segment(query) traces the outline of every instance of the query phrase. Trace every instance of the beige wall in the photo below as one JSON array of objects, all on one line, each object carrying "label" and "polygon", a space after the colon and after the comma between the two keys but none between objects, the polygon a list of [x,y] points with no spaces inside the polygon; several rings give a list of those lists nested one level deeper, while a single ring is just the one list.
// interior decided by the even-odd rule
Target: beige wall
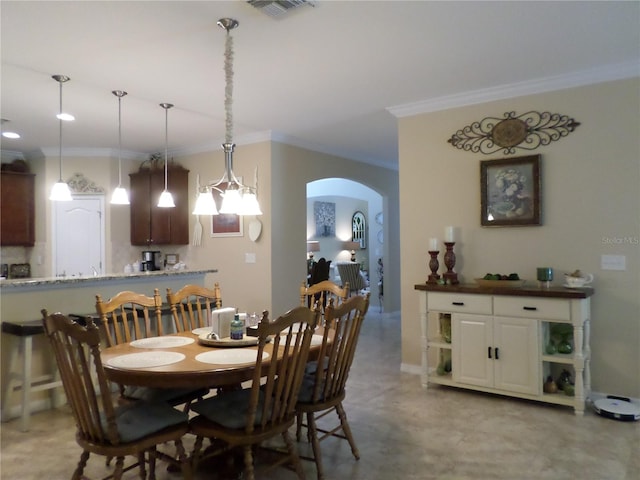
[{"label": "beige wall", "polygon": [[[595,294],[592,298],[592,389],[598,392],[640,397],[640,149],[638,138],[640,127],[640,81],[636,78],[488,103],[404,118],[399,120],[402,325],[403,364],[407,366],[420,364],[420,334],[417,292],[412,287],[427,280],[428,238],[443,238],[445,225],[457,226],[456,269],[463,281],[470,282],[488,272],[518,272],[522,278],[535,281],[535,267],[553,266],[558,281],[563,273],[578,269],[595,274]],[[566,114],[582,124],[567,137],[531,152],[520,150],[512,157],[533,154],[542,155],[543,226],[512,228],[484,228],[480,226],[479,161],[506,157],[500,152],[490,155],[474,154],[453,148],[447,141],[456,130],[488,116],[500,117],[504,112],[514,111],[520,114],[532,110]],[[601,254],[626,255],[626,271],[601,270],[600,265]],[[415,218],[416,206],[421,210],[420,219]],[[611,243],[606,239],[624,239],[619,243]]]},{"label": "beige wall", "polygon": [[[389,242],[385,242],[385,258],[390,258],[393,264],[388,270],[385,264],[385,278],[392,282],[385,296],[385,310],[388,301],[390,311],[399,310],[399,269],[392,266],[398,264],[397,172],[370,166],[363,168],[363,164],[275,142],[264,142],[250,145],[239,145],[234,152],[234,172],[242,176],[245,183],[252,184],[256,167],[258,167],[258,198],[264,214],[258,218],[262,224],[262,235],[255,244],[248,238],[248,225],[255,217],[244,218],[244,237],[212,238],[208,236],[210,226],[209,219],[201,218],[205,232],[201,247],[187,246],[174,249],[187,264],[196,268],[216,268],[219,272],[208,276],[207,282],[220,281],[224,305],[236,306],[244,310],[259,312],[267,308],[274,317],[298,304],[300,281],[306,277],[306,263],[298,259],[306,259],[306,184],[314,180],[339,176],[365,184],[383,196],[385,220],[390,217],[389,227],[394,232]],[[195,201],[196,174],[200,174],[201,182],[214,182],[222,176],[224,168],[224,154],[221,150],[178,157],[174,159],[189,170],[189,180],[193,193],[190,211]],[[245,263],[245,253],[256,254],[256,264]],[[192,215],[189,228],[192,230],[196,219]]]},{"label": "beige wall", "polygon": [[306,276],[306,264],[297,260],[306,256],[306,218],[307,213],[306,192],[306,184],[319,179],[340,177],[349,179],[364,184],[379,193],[383,198],[383,211],[385,222],[385,232],[389,232],[383,246],[385,260],[385,312],[399,311],[400,301],[400,274],[399,263],[398,176],[397,172],[287,145],[273,142],[272,147],[272,181],[271,188],[273,216],[272,221],[272,265],[271,280],[273,287],[273,299],[272,304],[275,311],[281,311],[298,300],[297,293],[300,282]]},{"label": "beige wall", "polygon": [[[210,218],[202,217],[203,233],[201,246],[186,246],[175,249],[190,268],[215,268],[219,272],[208,276],[207,282],[219,281],[224,305],[239,307],[242,311],[259,312],[265,309],[271,310],[270,275],[272,259],[270,253],[272,240],[271,235],[272,208],[269,195],[271,179],[270,154],[269,142],[260,143],[236,147],[233,166],[235,174],[242,177],[243,182],[251,185],[254,181],[255,168],[258,167],[258,198],[264,215],[257,217],[244,217],[244,235],[240,237],[210,237],[211,226]],[[225,165],[224,154],[221,148],[219,151],[203,153],[175,158],[179,163],[189,170],[189,184],[192,191],[189,212],[193,210],[196,197],[196,175],[200,175],[201,184],[214,183],[223,176]],[[258,218],[263,225],[261,235],[255,243],[251,241],[248,234],[249,223]],[[245,263],[246,253],[255,254],[256,263]],[[193,232],[196,218],[190,214],[190,232]]]},{"label": "beige wall", "polygon": [[[258,218],[262,224],[262,234],[256,243],[248,237],[248,225],[255,217],[244,218],[244,235],[240,237],[210,238],[210,218],[201,218],[204,230],[201,246],[160,246],[162,253],[177,253],[188,267],[201,269],[216,268],[219,273],[207,275],[205,284],[209,286],[220,281],[224,305],[232,305],[251,312],[266,309],[280,314],[297,303],[300,281],[305,278],[305,263],[291,260],[306,257],[306,183],[317,179],[340,176],[365,184],[392,201],[385,201],[385,207],[392,215],[383,214],[393,232],[389,244],[397,246],[397,197],[397,173],[351,161],[273,142],[237,146],[234,155],[234,170],[247,183],[253,183],[255,170],[258,166],[259,198],[264,214]],[[124,265],[138,259],[143,248],[130,246],[130,216],[128,207],[109,205],[111,191],[118,183],[117,157],[80,155],[75,157],[72,152],[64,157],[63,174],[65,180],[78,171],[105,190],[106,226],[106,273],[122,273]],[[25,260],[32,263],[34,277],[51,276],[51,207],[48,198],[50,187],[58,178],[58,156],[28,159],[32,170],[36,175],[36,246],[25,250]],[[214,182],[222,176],[225,164],[223,150],[177,156],[172,159],[189,170],[189,183],[193,193],[190,197],[189,212],[193,208],[196,197],[196,175],[200,174],[201,184]],[[399,270],[389,266],[385,274],[390,281],[395,277],[395,295],[389,290],[385,300],[393,310],[399,309]],[[123,186],[129,187],[128,173],[138,170],[142,157],[123,158]],[[257,263],[245,263],[246,253],[255,254]],[[272,163],[278,167],[278,178],[272,180]],[[398,265],[398,253],[384,256]],[[192,233],[197,218],[191,215],[189,228]],[[44,263],[37,264],[39,255]],[[274,268],[276,261],[282,265]]]},{"label": "beige wall", "polygon": [[[273,318],[298,304],[300,281],[306,277],[306,263],[300,260],[306,258],[306,184],[314,180],[339,177],[350,179],[370,187],[382,196],[385,227],[384,259],[389,259],[385,265],[385,312],[399,311],[400,299],[398,188],[397,172],[274,142],[237,146],[234,156],[234,171],[250,184],[257,165],[259,185],[258,197],[264,214],[258,218],[262,223],[262,234],[256,243],[248,237],[248,224],[254,217],[244,218],[244,237],[213,238],[209,236],[210,226],[209,219],[201,218],[205,231],[201,246],[160,247],[164,253],[178,253],[188,267],[199,269],[218,269],[217,273],[207,275],[204,282],[208,287],[218,280],[222,290],[223,304],[251,312],[267,309]],[[65,159],[64,178],[78,171],[105,189],[106,201],[107,269],[109,273],[122,271],[124,259],[139,258],[140,247],[131,247],[129,239],[129,208],[109,205],[110,192],[117,185],[117,161],[110,157],[72,157]],[[28,249],[30,254],[38,250],[45,252],[45,262],[50,263],[50,203],[47,199],[51,185],[57,180],[57,158],[29,160],[37,179],[36,247]],[[190,212],[194,206],[196,197],[196,174],[200,175],[202,183],[218,180],[224,172],[224,156],[221,149],[212,152],[175,156],[174,160],[189,170],[189,183],[194,195],[190,196]],[[125,161],[123,169],[123,185],[129,187],[128,172],[137,170],[140,160]],[[256,254],[256,263],[245,263],[246,253]],[[191,215],[189,228],[192,233],[196,218]],[[42,268],[35,276],[51,275]],[[67,292],[75,299],[88,297]]]}]

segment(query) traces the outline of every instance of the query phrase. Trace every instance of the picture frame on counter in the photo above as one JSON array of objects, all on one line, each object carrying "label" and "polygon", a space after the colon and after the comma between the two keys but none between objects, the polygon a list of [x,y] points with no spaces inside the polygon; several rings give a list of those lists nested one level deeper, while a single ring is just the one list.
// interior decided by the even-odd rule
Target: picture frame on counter
[{"label": "picture frame on counter", "polygon": [[179,263],[179,254],[175,253],[166,253],[165,256],[166,265],[169,266],[173,266]]},{"label": "picture frame on counter", "polygon": [[540,155],[527,156],[485,161],[480,161],[481,195],[481,225],[499,227],[538,226],[542,224],[541,217],[541,196]]}]

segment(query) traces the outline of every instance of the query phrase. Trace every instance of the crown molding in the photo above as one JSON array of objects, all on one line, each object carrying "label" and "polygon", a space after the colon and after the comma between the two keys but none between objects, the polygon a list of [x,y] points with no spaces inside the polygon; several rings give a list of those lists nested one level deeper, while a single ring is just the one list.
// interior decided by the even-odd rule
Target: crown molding
[{"label": "crown molding", "polygon": [[[96,158],[118,158],[118,150],[111,148],[63,148],[62,153],[63,158],[75,158],[79,157]],[[27,158],[45,158],[58,157],[60,153],[58,147],[44,147],[27,155]],[[123,150],[120,157],[124,160],[148,160],[149,154],[145,153]]]},{"label": "crown molding", "polygon": [[398,118],[439,111],[523,96],[612,81],[636,77],[640,77],[640,64],[636,62],[630,62],[576,72],[566,75],[547,77],[524,82],[503,85],[447,96],[400,105],[386,108],[389,112]]},{"label": "crown molding", "polygon": [[17,151],[5,150],[1,150],[0,152],[0,156],[1,160],[3,163],[10,162],[17,159],[21,160],[25,160],[25,158],[22,152]]}]

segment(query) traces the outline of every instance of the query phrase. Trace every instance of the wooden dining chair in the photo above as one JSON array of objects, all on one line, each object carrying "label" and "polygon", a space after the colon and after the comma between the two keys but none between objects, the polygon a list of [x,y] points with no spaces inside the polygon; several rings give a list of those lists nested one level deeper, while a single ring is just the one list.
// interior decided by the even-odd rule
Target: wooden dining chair
[{"label": "wooden dining chair", "polygon": [[[295,423],[295,408],[309,351],[312,335],[320,316],[319,310],[312,310],[306,307],[296,307],[270,323],[266,311],[257,329],[258,337],[257,357],[251,386],[245,389],[223,392],[194,404],[191,410],[200,414],[190,421],[190,431],[197,436],[192,457],[195,466],[204,458],[224,452],[233,447],[242,447],[244,454],[244,478],[254,480],[254,465],[252,447],[280,434],[286,443],[287,455],[271,465],[269,469],[286,462],[293,462],[298,478],[305,479],[301,463],[288,430]],[[209,447],[202,456],[201,452],[204,437],[223,443],[222,448]],[[271,355],[263,359],[263,354],[270,351]],[[273,350],[265,348],[269,341]]]},{"label": "wooden dining chair", "polygon": [[[101,295],[96,294],[96,310],[100,320],[100,327],[108,347],[130,342],[134,340],[164,335],[162,316],[162,299],[156,287],[153,297],[130,291],[120,292],[106,302],[102,300]],[[144,400],[144,401],[167,402],[173,405],[185,404],[187,411],[192,401],[205,395],[209,390],[199,389],[195,390],[180,388],[155,388],[119,385],[121,403]]]},{"label": "wooden dining chair", "polygon": [[[318,480],[324,478],[321,458],[320,441],[330,436],[334,436],[348,440],[352,452],[356,460],[360,458],[342,403],[345,397],[345,387],[353,360],[361,328],[369,306],[369,292],[363,296],[354,296],[336,307],[332,299],[325,311],[325,325],[322,342],[317,360],[311,362],[307,365],[296,408],[297,416],[296,438],[300,442],[302,426],[307,427],[307,437],[312,444],[313,458],[316,464]],[[318,428],[316,421],[333,411],[337,412],[340,424],[329,430]]]},{"label": "wooden dining chair", "polygon": [[348,298],[350,292],[348,282],[342,287],[328,280],[327,280],[308,286],[303,281],[300,287],[300,302],[301,306],[306,306],[312,309],[317,301],[322,307],[323,312],[330,299],[334,299],[336,305],[338,305]]},{"label": "wooden dining chair", "polygon": [[[79,325],[60,313],[48,314],[46,310],[42,310],[44,329],[53,349],[63,385],[76,425],[76,440],[82,449],[80,460],[73,474],[72,479],[84,478],[83,473],[91,453],[116,459],[114,472],[109,478],[120,479],[125,471],[139,466],[140,478],[146,478],[146,464],[149,464],[150,478],[155,478],[155,464],[158,457],[180,467],[185,478],[191,478],[192,472],[181,438],[188,432],[188,414],[163,403],[153,404],[142,403],[133,405],[116,407],[113,403],[109,383],[104,370],[100,354],[100,331],[91,318],[87,319],[86,326]],[[174,457],[158,450],[157,446],[167,442],[174,442],[176,450]],[[136,456],[137,462],[125,467],[123,459],[127,456]]]},{"label": "wooden dining chair", "polygon": [[164,335],[164,330],[162,320],[162,300],[157,287],[152,297],[131,291],[120,292],[107,301],[103,301],[101,295],[96,294],[96,310],[101,322],[101,328],[108,347],[138,339]]},{"label": "wooden dining chair", "polygon": [[206,327],[210,326],[210,318],[212,310],[222,307],[220,286],[217,281],[212,290],[199,285],[186,285],[174,293],[168,287],[166,293],[167,303],[170,307],[175,326],[177,332],[192,331],[193,329]]}]

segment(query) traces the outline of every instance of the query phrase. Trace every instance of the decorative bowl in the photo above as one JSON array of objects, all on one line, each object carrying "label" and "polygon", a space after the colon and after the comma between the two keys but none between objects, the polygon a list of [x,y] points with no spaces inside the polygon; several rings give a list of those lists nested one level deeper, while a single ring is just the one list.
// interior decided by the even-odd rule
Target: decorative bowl
[{"label": "decorative bowl", "polygon": [[565,279],[565,286],[572,288],[580,288],[591,283],[594,278],[592,274],[587,274],[583,276],[578,276],[580,277],[570,275],[566,273],[564,277]]},{"label": "decorative bowl", "polygon": [[524,286],[527,280],[488,280],[480,278],[476,278],[475,281],[479,286],[487,288],[503,287],[510,288],[518,288]]}]

